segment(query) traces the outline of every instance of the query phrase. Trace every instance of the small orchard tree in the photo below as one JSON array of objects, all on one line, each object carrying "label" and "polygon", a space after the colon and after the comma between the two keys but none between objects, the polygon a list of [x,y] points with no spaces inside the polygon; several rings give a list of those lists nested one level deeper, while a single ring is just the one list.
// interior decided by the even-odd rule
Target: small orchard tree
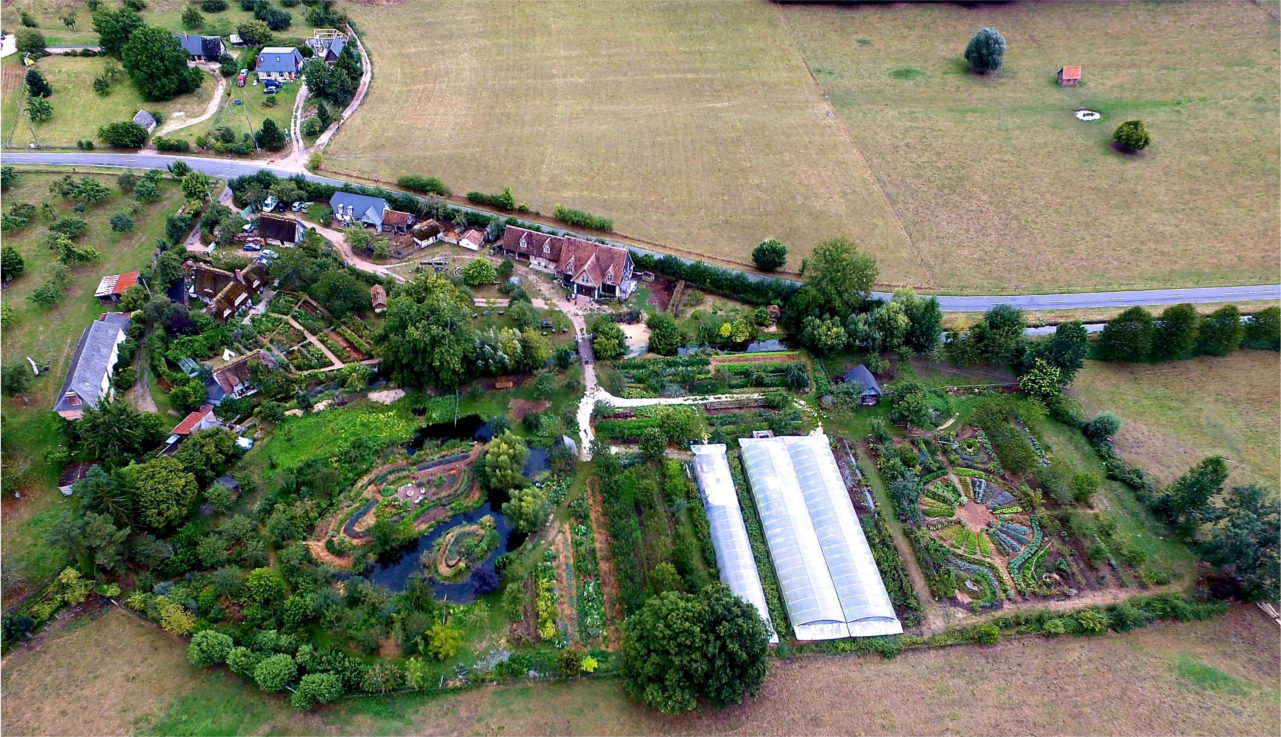
[{"label": "small orchard tree", "polygon": [[972,37],[965,51],[965,57],[970,66],[975,72],[988,73],[998,70],[1003,64],[1003,60],[1006,49],[1006,42],[1002,35],[994,27],[986,27],[981,29]]},{"label": "small orchard tree", "polygon": [[53,116],[53,109],[51,104],[43,98],[38,97],[34,97],[27,101],[27,111],[29,119],[33,123],[42,123],[51,120]]},{"label": "small orchard tree", "polygon": [[183,27],[189,30],[193,30],[202,28],[204,23],[204,19],[200,12],[193,6],[189,6],[183,12],[181,16],[181,20]]},{"label": "small orchard tree", "polygon": [[18,251],[10,246],[4,246],[0,251],[0,270],[4,281],[9,281],[17,277],[24,271],[25,265],[24,260]]},{"label": "small orchard tree", "polygon": [[787,247],[776,239],[769,239],[759,244],[752,252],[753,261],[757,268],[762,271],[773,272],[783,267],[787,259]]},{"label": "small orchard tree", "polygon": [[127,215],[123,213],[117,213],[110,219],[110,224],[113,231],[118,232],[126,232],[132,230],[134,224],[132,219]]},{"label": "small orchard tree", "polygon": [[1143,122],[1139,120],[1133,120],[1122,123],[1115,131],[1113,137],[1114,143],[1122,149],[1131,152],[1139,152],[1150,145],[1150,136]]}]

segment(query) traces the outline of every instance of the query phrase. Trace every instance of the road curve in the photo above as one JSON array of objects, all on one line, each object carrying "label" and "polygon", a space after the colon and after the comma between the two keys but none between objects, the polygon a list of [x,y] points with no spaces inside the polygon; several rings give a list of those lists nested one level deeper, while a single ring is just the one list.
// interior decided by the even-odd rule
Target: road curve
[{"label": "road curve", "polygon": [[[1042,311],[1197,303],[1281,300],[1281,284],[1259,285],[1027,295],[975,296],[936,295],[944,312],[982,312],[998,304],[1007,304],[1029,310]],[[217,177],[228,178],[250,174],[265,168],[284,178],[300,173],[295,170],[249,160],[221,159],[186,156],[177,157],[153,153],[95,153],[7,152],[0,155],[0,161],[6,164],[97,166],[147,169],[163,169],[177,159],[183,160],[194,169]],[[344,186],[348,182],[303,171],[302,175],[309,181],[335,186]],[[483,210],[451,205],[483,214],[493,214]],[[873,292],[874,296],[889,299],[889,293]],[[659,254],[630,246],[625,246],[639,252]],[[750,273],[750,278],[765,278]],[[569,231],[547,228],[562,233]]]}]

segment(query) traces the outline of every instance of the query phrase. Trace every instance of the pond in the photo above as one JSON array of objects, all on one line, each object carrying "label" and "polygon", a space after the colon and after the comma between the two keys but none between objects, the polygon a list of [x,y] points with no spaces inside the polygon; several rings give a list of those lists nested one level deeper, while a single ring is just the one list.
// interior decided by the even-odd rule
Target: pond
[{"label": "pond", "polygon": [[[500,554],[517,549],[524,542],[527,535],[515,531],[505,516],[493,509],[487,502],[476,509],[454,516],[414,541],[387,552],[378,558],[365,577],[372,582],[393,592],[398,593],[404,590],[411,575],[425,569],[420,559],[422,552],[431,550],[439,539],[450,531],[462,525],[473,525],[487,515],[492,515],[499,538],[499,545],[484,561],[472,567],[472,571],[480,565],[493,565],[494,561]],[[455,583],[444,583],[432,578],[431,583],[436,600],[458,604],[467,604],[475,599],[475,593],[470,579]]]},{"label": "pond", "polygon": [[532,480],[540,474],[550,470],[550,452],[548,448],[533,446],[529,446],[529,456],[525,464],[522,469],[522,474],[526,477]]},{"label": "pond", "polygon": [[457,419],[456,421],[431,424],[419,428],[412,439],[405,446],[406,450],[412,455],[422,448],[425,443],[430,440],[442,441],[447,440],[471,440],[481,442],[487,442],[492,440],[493,432],[488,422],[475,413]]}]

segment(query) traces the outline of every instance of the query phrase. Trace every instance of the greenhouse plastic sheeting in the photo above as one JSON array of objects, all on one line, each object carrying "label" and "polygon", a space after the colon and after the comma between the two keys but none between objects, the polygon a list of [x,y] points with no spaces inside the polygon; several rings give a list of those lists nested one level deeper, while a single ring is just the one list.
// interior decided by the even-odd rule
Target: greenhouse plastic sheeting
[{"label": "greenhouse plastic sheeting", "polygon": [[731,473],[728,464],[725,445],[720,444],[693,446],[695,475],[703,504],[709,521],[710,535],[715,553],[720,579],[732,592],[756,608],[769,631],[771,644],[776,644],[779,640],[770,618],[759,574],[749,540]]},{"label": "greenhouse plastic sheeting", "polygon": [[903,630],[896,616],[825,434],[740,440],[744,464],[761,517],[789,615],[798,639],[807,640],[898,634]]}]

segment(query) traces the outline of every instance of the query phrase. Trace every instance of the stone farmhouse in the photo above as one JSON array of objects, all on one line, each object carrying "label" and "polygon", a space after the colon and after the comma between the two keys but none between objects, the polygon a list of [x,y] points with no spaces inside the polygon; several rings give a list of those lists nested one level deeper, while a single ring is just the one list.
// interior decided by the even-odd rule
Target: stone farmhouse
[{"label": "stone farmhouse", "polygon": [[636,288],[633,259],[627,249],[589,241],[572,236],[561,236],[538,232],[515,226],[507,226],[499,246],[501,253],[516,260],[527,261],[532,267],[553,272],[563,286],[572,290],[575,295],[589,296],[593,299],[627,299]]}]

